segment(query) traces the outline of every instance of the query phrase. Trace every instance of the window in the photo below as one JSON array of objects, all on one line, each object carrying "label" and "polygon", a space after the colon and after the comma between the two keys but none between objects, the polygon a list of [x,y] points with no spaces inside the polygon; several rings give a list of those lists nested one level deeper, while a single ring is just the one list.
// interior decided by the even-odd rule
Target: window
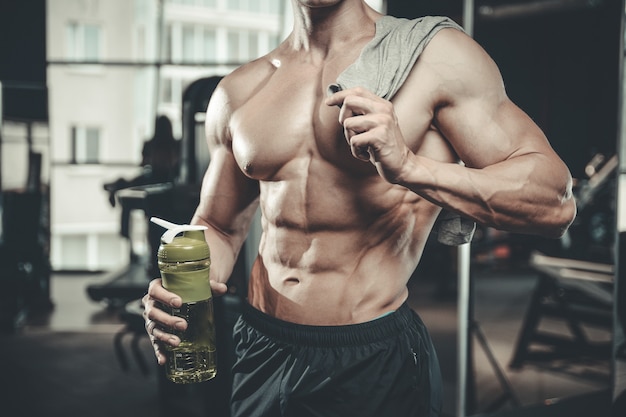
[{"label": "window", "polygon": [[173,27],[171,24],[167,24],[164,31],[163,38],[164,46],[163,44],[162,52],[163,56],[162,57],[165,62],[173,62],[173,47],[174,49],[173,40]]},{"label": "window", "polygon": [[137,27],[137,55],[139,59],[141,59],[145,60],[147,58],[146,51],[147,53],[146,42],[146,28],[142,25],[141,25]]},{"label": "window", "polygon": [[239,62],[246,62],[252,59],[258,58],[261,53],[259,45],[260,37],[260,33],[253,31],[245,31],[229,31],[227,35],[228,55],[228,61],[236,63]]},{"label": "window", "polygon": [[161,92],[162,96],[161,99],[163,103],[174,103],[173,84],[172,79],[170,78],[163,77],[161,87],[162,85],[162,89]]},{"label": "window", "polygon": [[99,26],[91,24],[85,24],[74,22],[70,22],[66,28],[66,34],[67,58],[71,60],[77,60],[96,61],[101,58],[101,30]]},{"label": "window", "polygon": [[258,13],[265,10],[262,10],[262,6],[264,6],[263,2],[260,0],[256,0],[258,1],[251,1],[249,4],[249,11],[252,12]]},{"label": "window", "polygon": [[259,34],[256,32],[248,32],[247,46],[248,58],[249,59],[254,59],[258,57],[259,55]]},{"label": "window", "polygon": [[[168,51],[177,50],[181,52],[173,61],[178,63],[213,62],[217,61],[217,34],[215,28],[208,28],[201,25],[195,25],[187,24],[179,26],[181,35],[177,40],[173,35],[168,38],[167,46],[169,45],[166,51],[171,55]],[[172,33],[174,28],[167,32]]]},{"label": "window", "polygon": [[204,57],[203,57],[206,62],[215,62],[217,59],[217,52],[216,29],[211,29],[205,28],[203,33],[204,35],[203,50],[204,48]]},{"label": "window", "polygon": [[182,56],[183,62],[195,62],[195,27],[188,25],[185,26],[183,26],[182,33]]},{"label": "window", "polygon": [[240,58],[240,32],[229,31],[227,35],[228,55],[228,62],[238,62]]},{"label": "window", "polygon": [[72,152],[71,162],[75,164],[95,164],[99,163],[100,145],[100,128],[73,126],[71,130]]},{"label": "window", "polygon": [[279,1],[275,1],[271,0],[269,2],[269,12],[275,14],[280,14],[281,12],[281,6]]},{"label": "window", "polygon": [[228,0],[227,3],[227,8],[230,10],[240,10],[242,7],[241,2],[243,1],[241,0]]},{"label": "window", "polygon": [[169,3],[186,5],[197,6],[202,6],[207,7],[216,8],[218,0],[168,0]]}]

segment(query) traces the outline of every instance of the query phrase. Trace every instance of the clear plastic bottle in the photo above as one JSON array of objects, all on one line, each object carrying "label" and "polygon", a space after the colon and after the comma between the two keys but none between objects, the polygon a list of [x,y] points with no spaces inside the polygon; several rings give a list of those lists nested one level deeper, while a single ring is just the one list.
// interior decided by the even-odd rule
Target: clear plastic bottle
[{"label": "clear plastic bottle", "polygon": [[[169,330],[182,340],[178,347],[165,346],[167,360],[165,371],[166,377],[172,382],[186,384],[206,381],[216,376],[217,371],[216,360],[216,345],[212,295],[209,281],[211,260],[209,248],[205,240],[203,226],[185,225],[176,225],[157,218],[152,218],[151,221],[169,229],[162,236],[157,258],[164,287],[180,296],[183,302],[181,308],[172,308],[168,306],[159,306],[172,315],[184,318],[189,323],[185,331]],[[183,236],[175,236],[181,232]]]}]

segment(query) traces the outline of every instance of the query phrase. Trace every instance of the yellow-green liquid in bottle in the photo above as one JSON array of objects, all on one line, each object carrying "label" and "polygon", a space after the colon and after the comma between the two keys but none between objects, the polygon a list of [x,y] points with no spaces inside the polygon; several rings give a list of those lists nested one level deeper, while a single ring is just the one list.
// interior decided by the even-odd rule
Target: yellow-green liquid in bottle
[{"label": "yellow-green liquid in bottle", "polygon": [[206,381],[216,376],[217,371],[216,360],[216,346],[213,313],[212,298],[198,302],[184,303],[179,309],[170,309],[171,314],[185,319],[189,325],[185,331],[173,331],[182,341],[177,347],[166,345],[166,351],[167,361],[165,370],[167,379],[176,383],[194,383]]},{"label": "yellow-green liquid in bottle", "polygon": [[181,342],[176,348],[165,344],[166,363],[165,368],[166,378],[173,382],[186,384],[206,381],[217,375],[215,325],[213,311],[213,300],[209,285],[210,257],[193,261],[187,261],[167,262],[162,259],[168,254],[165,248],[160,252],[164,255],[159,260],[159,266],[165,287],[178,294],[184,300],[180,308],[174,308],[160,305],[161,309],[172,315],[183,318],[187,323],[187,329],[183,331],[172,329],[167,330],[180,338]]}]

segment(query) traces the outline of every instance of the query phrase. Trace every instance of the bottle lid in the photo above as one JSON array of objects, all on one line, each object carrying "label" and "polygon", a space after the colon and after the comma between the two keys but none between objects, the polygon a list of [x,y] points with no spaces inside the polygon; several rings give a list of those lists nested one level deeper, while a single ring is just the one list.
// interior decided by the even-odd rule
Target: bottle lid
[{"label": "bottle lid", "polygon": [[[209,248],[206,242],[203,230],[207,229],[207,226],[195,225],[179,225],[152,216],[151,221],[168,229],[161,237],[161,244],[158,250],[157,256],[160,261],[167,262],[175,262],[194,261],[204,259],[210,256]],[[182,236],[176,236],[182,232]]]},{"label": "bottle lid", "polygon": [[[151,221],[168,229],[162,236],[157,256],[159,261],[169,263],[196,261],[210,258],[209,248],[204,235],[205,226],[174,224],[152,216]],[[207,299],[211,297],[209,274],[203,270],[193,270],[189,271],[167,272],[162,271],[163,286],[169,290],[179,295],[184,303],[193,302]],[[176,236],[181,232],[183,236]]]}]

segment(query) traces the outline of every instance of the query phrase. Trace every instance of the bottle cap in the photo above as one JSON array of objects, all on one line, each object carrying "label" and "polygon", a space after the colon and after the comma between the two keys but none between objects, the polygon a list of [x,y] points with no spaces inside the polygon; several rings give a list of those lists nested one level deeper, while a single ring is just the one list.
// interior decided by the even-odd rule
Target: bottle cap
[{"label": "bottle cap", "polygon": [[[157,255],[159,260],[165,262],[175,262],[194,261],[204,259],[210,256],[209,248],[206,242],[203,230],[207,229],[207,226],[195,225],[181,225],[172,223],[152,216],[151,221],[168,229],[161,237],[161,243]],[[176,237],[182,232],[182,236]]]},{"label": "bottle cap", "polygon": [[[205,226],[174,224],[158,218],[152,217],[151,221],[168,229],[161,238],[161,243],[157,255],[159,262],[172,263],[181,263],[206,259],[210,259],[210,251],[203,232]],[[184,303],[193,302],[207,299],[211,297],[209,274],[206,269],[185,271],[181,270],[175,272],[164,269],[161,272],[164,287],[180,296]],[[183,236],[177,236],[180,232]]]}]

